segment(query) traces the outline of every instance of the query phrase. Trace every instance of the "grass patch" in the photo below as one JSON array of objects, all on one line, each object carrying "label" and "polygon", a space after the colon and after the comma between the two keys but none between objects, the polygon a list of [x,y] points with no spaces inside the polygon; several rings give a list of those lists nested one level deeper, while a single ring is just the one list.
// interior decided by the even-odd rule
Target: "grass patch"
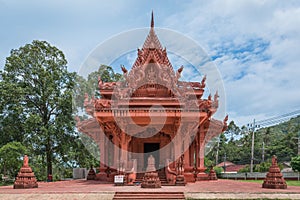
[{"label": "grass patch", "polygon": [[[300,186],[300,181],[294,180],[286,180],[287,185],[290,186]],[[252,182],[262,184],[263,182],[263,180],[239,180],[237,181],[244,182]]]}]

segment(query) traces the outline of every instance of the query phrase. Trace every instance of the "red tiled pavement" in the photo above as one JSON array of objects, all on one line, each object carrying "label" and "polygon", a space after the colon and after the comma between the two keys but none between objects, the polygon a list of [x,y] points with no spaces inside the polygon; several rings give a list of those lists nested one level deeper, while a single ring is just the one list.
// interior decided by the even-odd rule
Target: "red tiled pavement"
[{"label": "red tiled pavement", "polygon": [[261,184],[248,182],[243,182],[231,180],[227,180],[207,181],[192,183],[185,186],[163,186],[162,188],[152,189],[142,188],[139,186],[115,186],[111,184],[101,184],[97,181],[75,180],[70,181],[52,182],[48,183],[44,182],[39,182],[39,188],[29,189],[15,189],[11,186],[4,186],[0,187],[0,200],[2,196],[7,197],[3,199],[9,199],[10,194],[13,196],[17,196],[23,194],[31,195],[44,194],[56,194],[54,195],[63,194],[81,195],[84,194],[94,194],[98,193],[111,195],[118,191],[120,192],[124,191],[129,192],[143,192],[147,191],[158,192],[184,192],[186,196],[199,198],[203,196],[209,198],[209,195],[214,194],[216,199],[216,195],[225,198],[248,197],[264,197],[268,198],[271,197],[280,198],[283,193],[285,198],[290,197],[294,199],[300,199],[300,187],[294,186],[288,186],[288,188],[284,190],[280,189],[266,189],[261,187]]}]

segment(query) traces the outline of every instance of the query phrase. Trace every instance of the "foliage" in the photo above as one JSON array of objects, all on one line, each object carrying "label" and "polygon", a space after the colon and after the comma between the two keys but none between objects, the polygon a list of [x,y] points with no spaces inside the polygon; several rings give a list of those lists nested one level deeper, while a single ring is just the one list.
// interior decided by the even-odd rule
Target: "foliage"
[{"label": "foliage", "polygon": [[[297,141],[298,135],[300,131],[300,116],[293,118],[286,122],[273,126],[259,129],[255,131],[254,150],[254,171],[265,171],[268,167],[265,163],[265,161],[270,160],[274,154],[276,155],[279,163],[292,160],[290,158],[297,156]],[[231,121],[228,126],[228,129],[224,133],[219,136],[219,142],[215,144],[213,150],[206,156],[210,160],[215,160],[216,165],[217,164],[224,161],[226,153],[226,160],[232,162],[236,164],[249,164],[251,159],[251,152],[252,132],[245,127],[240,128]],[[248,171],[247,166],[243,171]]]},{"label": "foliage", "polygon": [[222,167],[218,167],[216,165],[213,169],[215,170],[217,177],[220,177],[221,173],[224,171]]},{"label": "foliage", "polygon": [[0,172],[4,174],[4,176],[8,175],[9,176],[12,178],[14,178],[17,174],[23,163],[23,157],[26,152],[26,147],[24,146],[19,142],[10,142],[0,148]]},{"label": "foliage", "polygon": [[268,172],[270,167],[272,164],[271,162],[264,162],[260,164],[256,164],[254,167],[254,170],[252,171],[257,172]]},{"label": "foliage", "polygon": [[296,171],[300,172],[300,155],[297,156],[292,158],[291,163],[292,169]]},{"label": "foliage", "polygon": [[[0,71],[0,88],[1,92],[0,101],[0,148],[10,142],[20,142],[25,146],[29,156],[31,165],[35,174],[39,180],[46,180],[48,174],[53,174],[54,179],[60,179],[72,176],[72,167],[90,167],[90,165],[97,167],[99,164],[98,158],[94,158],[81,141],[89,139],[85,137],[79,137],[81,134],[75,131],[74,113],[83,108],[84,94],[88,93],[90,97],[94,95],[99,99],[98,76],[105,82],[116,81],[121,80],[122,75],[114,72],[112,67],[104,65],[100,66],[98,71],[91,73],[86,79],[74,73],[67,72],[67,62],[62,51],[44,41],[33,41],[33,42],[17,49],[12,50],[10,56],[6,58],[6,63],[3,71]],[[3,172],[3,162],[1,161],[1,169]],[[15,170],[19,170],[18,166]]]},{"label": "foliage", "polygon": [[52,165],[55,156],[62,155],[68,151],[73,142],[76,138],[74,134],[74,124],[72,106],[72,90],[74,86],[75,73],[69,73],[67,70],[67,62],[62,51],[44,41],[33,41],[33,42],[17,49],[12,50],[10,55],[6,60],[4,71],[0,73],[2,78],[1,87],[6,91],[0,103],[3,105],[1,115],[1,120],[6,123],[1,127],[3,134],[5,130],[10,131],[4,133],[15,135],[11,132],[17,132],[25,137],[17,139],[22,141],[29,146],[31,152],[35,155],[44,155],[47,167],[47,174],[52,174]]},{"label": "foliage", "polygon": [[87,79],[79,75],[76,75],[76,84],[74,88],[74,97],[76,106],[75,110],[79,108],[83,109],[83,105],[85,94],[88,94],[90,98],[91,97],[100,98],[101,96],[99,89],[98,82],[99,77],[103,82],[114,82],[122,80],[122,75],[118,73],[115,73],[112,67],[110,66],[104,65],[100,65],[99,69],[97,71],[93,72],[88,75]]},{"label": "foliage", "polygon": [[211,168],[209,167],[213,166],[213,161],[208,159],[206,156],[204,159],[204,164],[206,168]]}]

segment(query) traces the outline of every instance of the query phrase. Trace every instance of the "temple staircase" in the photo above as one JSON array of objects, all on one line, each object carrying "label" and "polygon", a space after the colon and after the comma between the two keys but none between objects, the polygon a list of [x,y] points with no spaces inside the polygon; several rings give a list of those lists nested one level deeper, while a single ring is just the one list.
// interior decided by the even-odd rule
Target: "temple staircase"
[{"label": "temple staircase", "polygon": [[[165,170],[163,167],[162,169],[161,169],[157,171],[158,173],[159,178],[161,182],[161,185],[164,186],[170,186],[175,184],[169,184],[166,177]],[[142,183],[143,179],[145,173],[137,173],[136,180],[135,179],[134,184],[138,184]]]},{"label": "temple staircase", "polygon": [[180,200],[185,200],[185,197],[183,192],[116,192],[114,196],[113,200],[132,200],[136,199],[151,200],[159,200],[157,199],[163,200],[167,199]]}]

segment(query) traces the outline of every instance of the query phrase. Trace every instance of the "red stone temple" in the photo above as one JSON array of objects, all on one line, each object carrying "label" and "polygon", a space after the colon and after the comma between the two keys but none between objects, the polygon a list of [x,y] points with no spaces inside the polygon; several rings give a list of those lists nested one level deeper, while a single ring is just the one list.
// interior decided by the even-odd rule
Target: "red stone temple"
[{"label": "red stone temple", "polygon": [[215,179],[215,177],[205,173],[204,159],[205,153],[205,146],[211,139],[220,134],[227,128],[227,115],[223,121],[211,118],[219,106],[217,92],[212,99],[210,94],[206,100],[202,98],[204,92],[206,76],[199,82],[187,82],[179,80],[184,66],[175,71],[167,55],[166,48],[163,48],[155,32],[152,12],[151,27],[142,48],[137,50],[137,57],[130,71],[122,66],[124,80],[119,82],[104,82],[99,78],[99,89],[102,97],[98,99],[86,97],[84,104],[86,112],[93,117],[84,121],[77,120],[78,130],[86,134],[95,140],[99,146],[100,152],[100,170],[95,179],[111,183],[115,174],[124,174],[128,184],[144,180],[143,177],[149,166],[147,162],[150,156],[154,157],[155,169],[162,183],[173,185],[183,185],[187,182],[192,182],[203,180]]}]

